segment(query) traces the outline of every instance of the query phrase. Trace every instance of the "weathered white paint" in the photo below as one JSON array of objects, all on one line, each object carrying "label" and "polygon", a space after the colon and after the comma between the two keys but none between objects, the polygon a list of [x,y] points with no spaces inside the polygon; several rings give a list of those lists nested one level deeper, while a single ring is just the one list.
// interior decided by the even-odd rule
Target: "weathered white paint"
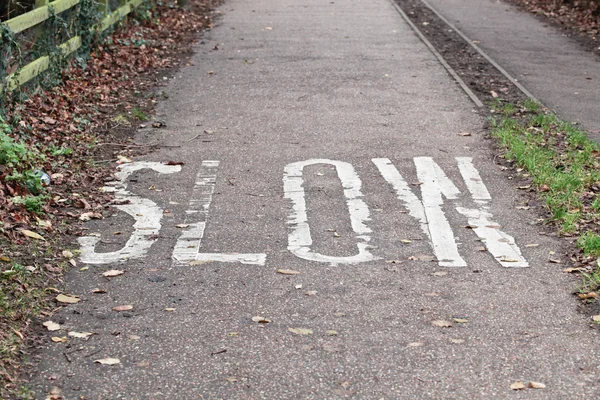
[{"label": "weathered white paint", "polygon": [[442,208],[444,195],[447,199],[456,199],[460,193],[458,189],[446,175],[440,167],[429,157],[415,157],[414,162],[416,167],[417,175],[421,183],[420,187],[422,196],[422,201],[428,223],[428,227],[433,248],[434,253],[438,260],[439,266],[454,267],[463,267],[467,265],[459,253],[453,232]]},{"label": "weathered white paint", "polygon": [[[329,263],[333,265],[340,264],[354,264],[378,259],[370,253],[368,243],[370,239],[371,230],[365,223],[370,220],[368,207],[362,198],[363,196],[361,190],[362,182],[351,164],[344,162],[325,159],[313,159],[289,164],[285,167],[283,180],[284,186],[284,198],[292,200],[292,211],[287,223],[292,227],[288,237],[288,249],[297,256],[306,260]],[[348,208],[352,228],[356,234],[358,253],[351,256],[339,257],[324,255],[311,250],[312,240],[306,206],[305,191],[303,185],[303,169],[307,166],[316,164],[329,164],[335,167],[342,185]]]},{"label": "weathered white paint", "polygon": [[422,230],[427,237],[431,240],[428,223],[423,204],[418,198],[410,189],[407,183],[396,168],[388,158],[377,158],[372,160],[385,180],[390,184],[395,191],[398,199],[404,202],[408,211],[409,215],[419,221]]},{"label": "weathered white paint", "polygon": [[456,157],[457,165],[467,187],[473,199],[476,200],[488,201],[492,199],[490,194],[487,189],[477,170],[473,165],[471,157]]},{"label": "weathered white paint", "polygon": [[92,264],[105,264],[125,261],[129,259],[143,257],[154,243],[149,237],[153,235],[157,235],[161,227],[160,223],[164,212],[157,204],[150,200],[133,194],[127,190],[127,178],[136,171],[144,169],[150,169],[163,174],[171,174],[181,171],[181,166],[171,166],[156,162],[134,162],[121,165],[115,174],[117,181],[107,183],[103,190],[107,192],[114,192],[116,202],[128,200],[128,204],[117,205],[113,206],[135,218],[134,230],[124,247],[117,251],[102,253],[96,253],[95,248],[100,239],[95,236],[86,236],[78,238],[81,249],[80,262]]},{"label": "weathered white paint", "polygon": [[456,207],[457,211],[468,218],[468,222],[476,234],[486,246],[487,250],[491,253],[500,264],[505,267],[527,267],[530,266],[523,256],[513,237],[502,231],[499,224],[492,220],[493,216],[489,211],[488,202],[492,199],[479,173],[472,163],[472,158],[466,157],[456,157],[457,163],[466,185],[478,207],[477,209],[471,209],[460,207]]},{"label": "weathered white paint", "polygon": [[258,253],[247,254],[233,253],[200,253],[200,248],[206,225],[208,219],[209,209],[216,184],[217,172],[219,165],[219,161],[203,161],[197,175],[188,209],[186,213],[185,223],[187,227],[182,229],[182,233],[176,243],[173,253],[173,258],[176,264],[188,264],[193,261],[208,262],[236,262],[247,264],[264,265],[266,261],[266,254]]}]

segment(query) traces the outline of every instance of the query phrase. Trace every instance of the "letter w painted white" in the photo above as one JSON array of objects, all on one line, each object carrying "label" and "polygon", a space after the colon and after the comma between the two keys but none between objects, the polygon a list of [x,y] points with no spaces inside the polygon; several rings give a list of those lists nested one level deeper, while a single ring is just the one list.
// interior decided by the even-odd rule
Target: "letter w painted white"
[{"label": "letter w painted white", "polygon": [[156,162],[134,162],[121,165],[115,174],[118,181],[108,183],[103,189],[106,192],[114,192],[116,201],[129,200],[128,204],[115,205],[116,208],[132,216],[135,220],[133,233],[123,248],[117,251],[104,253],[97,253],[94,248],[100,239],[94,236],[86,236],[78,238],[81,249],[80,262],[92,264],[105,264],[125,261],[132,258],[138,258],[144,256],[154,242],[148,238],[159,233],[161,226],[160,222],[163,215],[163,210],[151,200],[135,195],[127,190],[127,178],[136,171],[144,169],[151,169],[162,174],[171,174],[181,171],[181,166],[171,166]]},{"label": "letter w painted white", "polygon": [[[368,207],[362,198],[361,188],[362,182],[351,164],[344,162],[325,159],[313,159],[289,164],[285,167],[283,179],[284,187],[284,198],[292,200],[292,212],[287,223],[292,226],[288,239],[288,250],[298,257],[306,260],[329,263],[333,265],[340,264],[354,264],[378,259],[368,251],[371,230],[365,223],[370,220]],[[303,185],[303,169],[307,166],[317,164],[327,164],[335,166],[337,173],[342,185],[350,216],[351,224],[357,239],[358,254],[351,256],[339,257],[324,255],[311,250],[312,241],[306,206],[305,191]]]},{"label": "letter w painted white", "polygon": [[478,172],[472,164],[472,158],[466,157],[456,157],[459,169],[469,191],[478,207],[477,209],[471,209],[460,207],[456,207],[457,211],[467,217],[470,226],[472,226],[474,231],[486,246],[487,250],[491,253],[500,264],[505,267],[528,267],[529,265],[525,258],[521,254],[519,247],[517,246],[513,237],[500,230],[500,225],[492,220],[493,216],[489,211],[488,202],[491,201],[491,197]]},{"label": "letter w painted white", "polygon": [[[422,230],[429,238],[440,266],[457,267],[466,266],[465,262],[459,254],[452,230],[442,210],[443,196],[449,199],[457,199],[460,192],[445,174],[441,168],[429,157],[416,157],[414,161],[421,184],[422,202],[418,200],[398,171],[386,157],[372,160],[384,178],[395,189],[398,198],[406,203],[409,214],[420,222]],[[457,211],[468,218],[469,223],[478,237],[485,243],[488,250],[503,267],[527,267],[528,263],[523,257],[513,237],[501,231],[499,225],[492,220],[492,216],[487,205],[491,197],[477,170],[473,166],[471,157],[456,157],[457,162],[460,172],[471,195],[478,208],[472,209],[457,207]]]},{"label": "letter w painted white", "polygon": [[175,246],[173,253],[173,258],[177,264],[189,263],[194,261],[207,262],[238,262],[244,264],[264,265],[266,261],[266,254],[258,253],[249,254],[231,253],[199,253],[200,247],[207,221],[210,206],[216,183],[217,173],[219,161],[203,161],[199,171],[197,175],[185,221],[187,226],[183,231]]}]

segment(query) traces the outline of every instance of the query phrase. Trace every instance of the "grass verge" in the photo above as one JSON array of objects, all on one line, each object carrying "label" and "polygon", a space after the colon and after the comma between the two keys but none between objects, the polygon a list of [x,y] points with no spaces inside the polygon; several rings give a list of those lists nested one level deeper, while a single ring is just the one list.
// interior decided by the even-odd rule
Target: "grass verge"
[{"label": "grass verge", "polygon": [[577,245],[581,252],[578,259],[584,264],[594,264],[592,272],[582,274],[584,281],[580,291],[597,291],[600,287],[600,268],[595,260],[600,257],[600,146],[588,138],[586,133],[572,124],[562,121],[553,113],[530,100],[518,105],[496,103],[492,108],[494,116],[490,118],[492,135],[505,150],[505,158],[515,163],[517,168],[525,171],[540,198],[544,201],[549,213],[549,220],[556,225],[560,235],[577,237]]}]

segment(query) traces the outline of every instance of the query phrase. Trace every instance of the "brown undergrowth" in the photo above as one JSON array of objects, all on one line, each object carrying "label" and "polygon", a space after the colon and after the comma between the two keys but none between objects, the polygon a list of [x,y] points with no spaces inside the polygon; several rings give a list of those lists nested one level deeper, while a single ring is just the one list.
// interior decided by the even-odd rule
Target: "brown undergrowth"
[{"label": "brown undergrowth", "polygon": [[60,305],[53,300],[61,290],[63,272],[70,266],[77,266],[74,251],[68,249],[72,236],[81,233],[80,222],[90,218],[100,218],[112,199],[98,190],[106,180],[111,179],[114,161],[150,149],[132,142],[136,127],[151,119],[154,104],[160,96],[157,88],[162,77],[185,62],[192,49],[191,45],[201,32],[212,27],[213,10],[219,1],[209,0],[191,0],[185,9],[178,8],[173,3],[161,2],[154,9],[143,9],[98,43],[87,61],[74,60],[68,69],[62,73],[62,84],[48,90],[32,89],[23,93],[27,97],[9,107],[1,126],[0,154],[8,154],[8,160],[0,160],[0,384],[0,398],[28,397],[20,382],[30,346],[35,342],[34,328],[38,319],[46,318]]}]

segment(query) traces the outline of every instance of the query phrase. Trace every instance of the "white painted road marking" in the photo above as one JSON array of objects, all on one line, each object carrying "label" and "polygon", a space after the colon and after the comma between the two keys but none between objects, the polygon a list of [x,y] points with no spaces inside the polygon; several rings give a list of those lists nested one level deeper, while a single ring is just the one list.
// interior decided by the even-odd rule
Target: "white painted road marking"
[{"label": "white painted road marking", "polygon": [[439,166],[429,157],[415,157],[414,161],[419,179],[422,184],[420,186],[422,195],[422,199],[434,252],[438,260],[439,266],[454,267],[466,267],[466,263],[459,253],[453,232],[442,208],[444,195],[447,199],[456,199],[460,193],[456,186],[450,180]]},{"label": "white painted road marking", "polygon": [[[416,157],[414,161],[421,184],[422,202],[412,192],[396,168],[386,157],[372,160],[384,178],[395,190],[398,198],[405,203],[410,215],[419,221],[423,230],[430,240],[440,266],[458,267],[466,266],[466,262],[460,257],[454,235],[441,207],[443,203],[442,195],[451,200],[457,199],[460,192],[448,178],[440,167],[430,157]],[[458,206],[456,210],[461,214],[467,217],[469,225],[486,246],[488,250],[503,267],[528,267],[528,263],[522,255],[513,237],[500,230],[500,225],[492,220],[493,216],[489,211],[489,203],[491,196],[479,174],[473,165],[471,157],[456,157],[457,165],[474,202],[479,206],[475,209],[470,209]]]},{"label": "white painted road marking", "polygon": [[[371,230],[366,223],[370,220],[368,207],[361,192],[362,182],[350,163],[324,159],[313,159],[288,164],[283,171],[284,197],[292,201],[292,212],[287,222],[291,227],[288,237],[288,250],[302,259],[333,264],[353,264],[379,259],[370,253],[369,246]],[[444,198],[455,201],[460,194],[458,189],[431,157],[415,157],[414,162],[421,185],[421,201],[412,191],[395,166],[386,158],[371,159],[385,180],[394,188],[398,199],[405,203],[410,216],[418,220],[424,234],[428,237],[440,266],[462,267],[467,265],[459,253],[452,229],[443,211]],[[353,230],[356,235],[358,254],[342,257],[324,255],[311,250],[312,240],[307,213],[303,174],[304,167],[316,164],[326,164],[334,166],[342,185]],[[94,250],[100,238],[92,236],[78,238],[81,248],[81,261],[85,263],[103,264],[126,261],[126,259],[144,257],[154,242],[148,238],[159,233],[163,210],[152,201],[130,193],[127,189],[126,179],[137,170],[150,169],[165,175],[181,171],[181,166],[171,166],[155,162],[135,162],[119,166],[116,173],[117,181],[108,184],[102,189],[114,192],[117,201],[129,200],[129,204],[115,205],[118,209],[131,215],[135,220],[133,233],[123,248],[115,252],[98,253]],[[266,253],[200,253],[200,248],[216,183],[219,161],[203,161],[197,176],[185,220],[186,224],[173,250],[174,264],[188,264],[193,261],[204,262],[227,262],[260,265],[266,264]],[[456,157],[456,163],[476,208],[466,208],[456,204],[456,210],[468,220],[469,225],[499,263],[505,267],[529,267],[528,263],[522,254],[513,237],[502,231],[489,210],[491,196],[470,157]]]},{"label": "white painted road marking", "polygon": [[461,207],[456,207],[457,211],[467,217],[469,225],[486,246],[488,250],[503,267],[528,267],[529,265],[523,256],[513,237],[500,230],[500,225],[492,220],[493,216],[489,211],[488,203],[492,199],[478,172],[472,164],[472,158],[462,157],[456,157],[458,166],[465,183],[473,198],[478,205],[478,209],[469,209]]},{"label": "white painted road marking", "polygon": [[[361,191],[362,182],[351,164],[345,162],[323,159],[314,159],[289,164],[285,167],[283,180],[284,184],[284,198],[292,200],[292,212],[287,223],[292,227],[288,237],[288,249],[297,256],[306,260],[329,263],[333,265],[340,264],[354,264],[378,259],[368,251],[371,230],[365,223],[370,220],[369,210],[363,199],[363,195]],[[317,164],[327,164],[335,166],[339,178],[341,182],[349,211],[352,228],[356,234],[358,254],[351,256],[339,257],[324,255],[311,250],[312,240],[306,206],[305,191],[303,185],[303,169],[307,166]]]},{"label": "white painted road marking", "polygon": [[173,253],[173,259],[180,264],[188,264],[193,261],[208,262],[236,262],[247,264],[264,265],[266,261],[266,254],[258,253],[247,254],[231,253],[200,253],[200,247],[208,218],[209,210],[216,183],[219,161],[203,161],[198,173],[196,179],[186,216],[185,221],[188,227],[184,228],[181,235],[177,241]]},{"label": "white painted road marking", "polygon": [[115,205],[116,208],[132,216],[135,220],[133,233],[123,248],[117,251],[104,253],[97,253],[94,249],[100,238],[92,236],[86,236],[78,238],[81,249],[80,262],[92,264],[105,264],[125,261],[129,259],[143,257],[154,243],[149,237],[153,235],[157,235],[161,227],[160,222],[164,212],[157,204],[150,200],[133,194],[127,190],[127,178],[136,171],[144,169],[150,169],[163,174],[171,174],[181,171],[181,166],[171,166],[156,162],[134,162],[118,166],[119,170],[115,174],[118,181],[107,183],[103,190],[107,192],[114,192],[116,201],[128,200],[129,204]]}]

